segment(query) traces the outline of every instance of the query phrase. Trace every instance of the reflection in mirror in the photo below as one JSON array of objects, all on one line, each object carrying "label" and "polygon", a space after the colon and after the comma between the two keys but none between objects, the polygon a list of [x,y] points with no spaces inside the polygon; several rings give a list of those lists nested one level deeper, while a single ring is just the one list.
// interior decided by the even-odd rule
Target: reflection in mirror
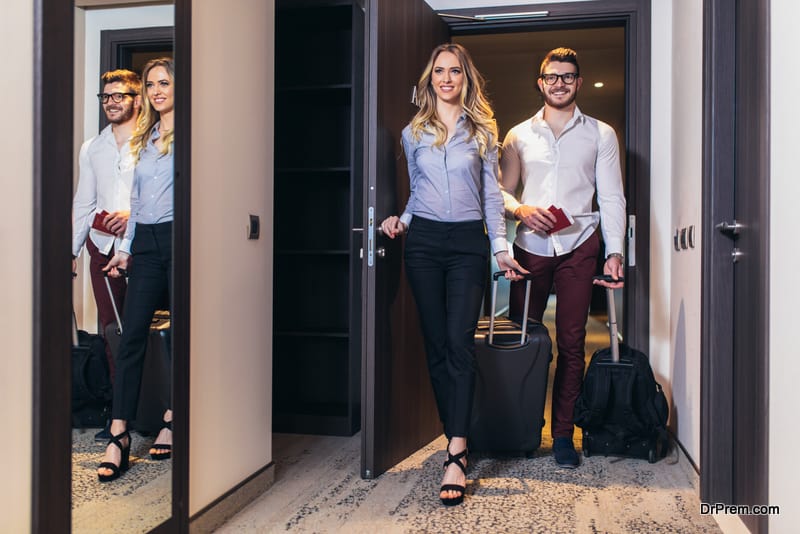
[{"label": "reflection in mirror", "polygon": [[[72,532],[147,532],[167,520],[172,513],[171,430],[164,421],[171,421],[171,380],[170,319],[172,215],[173,70],[171,61],[148,63],[155,58],[172,58],[174,7],[163,2],[138,2],[132,6],[118,0],[78,0],[75,16],[75,196],[73,204],[73,302],[77,347],[73,348],[72,434]],[[127,267],[128,276],[103,276],[103,266]],[[138,82],[147,64],[146,80]]]}]

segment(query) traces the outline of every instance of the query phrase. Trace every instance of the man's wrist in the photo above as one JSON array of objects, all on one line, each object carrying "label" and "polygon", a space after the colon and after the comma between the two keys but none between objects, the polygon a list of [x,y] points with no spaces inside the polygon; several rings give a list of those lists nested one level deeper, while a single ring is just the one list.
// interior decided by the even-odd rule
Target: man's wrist
[{"label": "man's wrist", "polygon": [[608,259],[613,257],[619,259],[620,263],[624,263],[624,257],[622,253],[617,252],[613,252],[609,254],[608,254],[606,258],[608,261]]}]

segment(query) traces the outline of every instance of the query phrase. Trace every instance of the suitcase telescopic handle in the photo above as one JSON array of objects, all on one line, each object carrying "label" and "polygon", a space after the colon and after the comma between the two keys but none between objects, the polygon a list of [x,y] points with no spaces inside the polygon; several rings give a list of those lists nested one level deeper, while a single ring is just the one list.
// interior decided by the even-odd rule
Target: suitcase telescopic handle
[{"label": "suitcase telescopic handle", "polygon": [[[607,297],[607,301],[610,342],[611,353],[613,362],[619,362],[619,348],[618,329],[615,302],[614,289],[606,287]],[[599,275],[594,277],[595,280],[610,282],[624,282],[624,278],[619,278],[615,280],[609,275]]]},{"label": "suitcase telescopic handle", "polygon": [[[109,279],[109,273],[103,270],[103,275],[105,284],[107,289],[114,313],[119,333],[121,335],[123,331],[123,328],[120,314],[118,310],[117,304],[112,290]],[[128,275],[125,271],[121,271],[124,277]]]},{"label": "suitcase telescopic handle", "polygon": [[[491,309],[489,330],[488,337],[488,345],[493,345],[494,332],[496,309],[498,282],[500,278],[505,276],[506,271],[498,271],[493,273],[492,277],[493,281],[491,304]],[[525,298],[523,314],[523,320],[521,328],[520,342],[520,346],[525,344],[527,336],[527,327],[529,306],[530,290],[532,276],[529,274],[525,274],[515,271],[518,274],[522,276],[526,281]]]}]

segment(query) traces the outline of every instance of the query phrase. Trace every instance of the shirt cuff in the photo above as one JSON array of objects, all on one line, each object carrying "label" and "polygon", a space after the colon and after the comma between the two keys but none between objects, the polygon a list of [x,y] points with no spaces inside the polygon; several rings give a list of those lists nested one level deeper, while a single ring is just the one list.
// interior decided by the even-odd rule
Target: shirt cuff
[{"label": "shirt cuff", "polygon": [[410,227],[410,223],[413,217],[413,215],[409,213],[405,213],[400,217],[400,221],[405,224],[407,228]]},{"label": "shirt cuff", "polygon": [[124,238],[123,238],[117,250],[118,252],[122,252],[126,254],[131,255],[131,249],[132,239]]},{"label": "shirt cuff", "polygon": [[623,238],[616,239],[610,240],[606,242],[606,257],[611,254],[614,253],[620,254],[624,256],[624,251]]},{"label": "shirt cuff", "polygon": [[492,254],[495,255],[500,252],[508,252],[508,245],[507,240],[503,237],[497,237],[492,240],[491,243]]}]

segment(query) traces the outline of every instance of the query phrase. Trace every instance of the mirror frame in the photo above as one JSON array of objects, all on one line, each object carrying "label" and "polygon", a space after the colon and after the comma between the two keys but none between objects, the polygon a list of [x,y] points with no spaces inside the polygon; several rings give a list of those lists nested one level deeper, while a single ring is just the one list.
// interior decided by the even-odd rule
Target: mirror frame
[{"label": "mirror frame", "polygon": [[[71,343],[70,322],[72,293],[69,273],[71,226],[53,222],[71,220],[71,201],[73,193],[73,84],[63,82],[74,78],[74,3],[61,0],[33,0],[33,213],[33,255],[32,372],[33,380],[32,425],[31,532],[45,534],[71,531],[71,362],[67,350]],[[189,517],[189,364],[190,321],[191,121],[191,83],[177,83],[176,98],[180,103],[176,113],[175,164],[173,243],[173,272],[182,274],[173,277],[172,328],[173,368],[183,372],[172,372],[175,435],[172,474],[172,517],[151,531],[157,533],[188,533]],[[174,0],[176,80],[191,80],[191,0]]]}]

